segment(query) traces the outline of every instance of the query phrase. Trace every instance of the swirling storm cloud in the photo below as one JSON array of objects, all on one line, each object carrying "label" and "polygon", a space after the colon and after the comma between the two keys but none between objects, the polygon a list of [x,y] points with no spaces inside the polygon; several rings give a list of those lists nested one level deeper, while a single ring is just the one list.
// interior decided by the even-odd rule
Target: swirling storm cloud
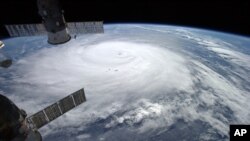
[{"label": "swirling storm cloud", "polygon": [[[87,102],[54,121],[49,126],[43,127],[41,131],[45,140],[162,140],[167,138],[171,140],[228,140],[229,123],[249,124],[250,114],[249,104],[250,76],[250,49],[246,47],[250,45],[249,39],[241,37],[197,29],[171,26],[129,24],[127,25],[105,25],[105,34],[87,35],[79,35],[66,44],[54,46],[48,45],[45,37],[16,38],[5,40],[6,46],[10,46],[6,53],[14,57],[16,63],[7,71],[1,70],[0,80],[0,91],[9,97],[21,107],[31,114],[49,105],[72,92],[84,87],[87,98]],[[238,44],[234,42],[230,38],[238,40]]]}]

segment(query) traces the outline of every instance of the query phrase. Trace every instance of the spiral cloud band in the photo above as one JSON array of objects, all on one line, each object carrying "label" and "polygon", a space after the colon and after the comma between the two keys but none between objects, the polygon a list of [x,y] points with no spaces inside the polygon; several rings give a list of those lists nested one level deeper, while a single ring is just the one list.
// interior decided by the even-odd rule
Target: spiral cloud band
[{"label": "spiral cloud band", "polygon": [[[233,48],[233,44],[210,37],[200,36],[195,29],[161,26],[137,25],[111,25],[105,27],[105,35],[82,35],[61,46],[49,46],[44,42],[37,44],[44,38],[24,39],[29,42],[20,41],[22,45],[22,54],[18,56],[14,65],[7,74],[0,75],[0,91],[7,95],[30,114],[54,102],[79,88],[84,87],[86,92],[87,102],[42,129],[42,133],[47,140],[63,139],[68,140],[119,140],[131,140],[127,137],[122,139],[123,135],[129,134],[132,140],[145,140],[150,135],[152,140],[158,140],[156,134],[160,136],[165,134],[171,140],[179,140],[183,138],[174,133],[182,132],[201,139],[227,139],[228,125],[232,123],[247,123],[250,116],[249,107],[250,96],[247,90],[250,83],[245,74],[249,74],[248,66],[244,66],[246,70],[238,69],[250,61],[249,55],[241,53]],[[244,81],[246,86],[233,84]],[[11,40],[6,40],[6,45],[11,45]],[[190,128],[198,131],[191,133]],[[214,56],[209,59],[209,55]],[[228,69],[230,65],[232,69]]]}]

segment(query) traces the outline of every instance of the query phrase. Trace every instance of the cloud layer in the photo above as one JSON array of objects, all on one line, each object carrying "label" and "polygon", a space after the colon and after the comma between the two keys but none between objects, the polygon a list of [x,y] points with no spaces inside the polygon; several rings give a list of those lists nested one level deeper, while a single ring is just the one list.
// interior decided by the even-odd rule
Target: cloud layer
[{"label": "cloud layer", "polygon": [[[162,135],[167,135],[173,130],[177,130],[176,126],[179,132],[188,132],[187,127],[205,128],[203,132],[198,135],[199,139],[210,138],[227,138],[228,127],[229,123],[248,123],[250,116],[249,104],[250,96],[243,85],[234,85],[234,82],[249,82],[234,75],[241,66],[247,70],[250,66],[245,62],[249,61],[249,55],[229,48],[234,45],[222,40],[202,37],[190,29],[164,26],[124,25],[106,25],[105,35],[80,36],[66,44],[53,47],[42,44],[35,50],[27,50],[33,43],[24,43],[23,51],[26,55],[17,60],[6,76],[0,75],[1,85],[0,89],[21,107],[31,114],[41,109],[63,97],[83,87],[85,88],[87,102],[42,129],[43,136],[48,140],[59,139],[58,135],[65,139],[76,140],[107,140],[111,138],[116,139],[120,136],[114,134],[131,134],[130,130],[141,135],[146,134],[153,140],[155,134]],[[225,61],[234,66],[234,69],[212,65],[217,61],[209,58],[196,59],[201,55],[188,49],[188,45],[198,51],[205,51],[215,58]],[[137,140],[143,139],[135,135],[131,135]],[[151,38],[147,38],[146,33],[151,32]],[[246,75],[250,72],[244,71],[241,75]],[[223,74],[226,70],[230,78]],[[173,139],[179,139],[176,135]],[[217,69],[224,69],[222,72]],[[134,33],[135,29],[139,33]],[[207,61],[211,64],[203,63]]]}]

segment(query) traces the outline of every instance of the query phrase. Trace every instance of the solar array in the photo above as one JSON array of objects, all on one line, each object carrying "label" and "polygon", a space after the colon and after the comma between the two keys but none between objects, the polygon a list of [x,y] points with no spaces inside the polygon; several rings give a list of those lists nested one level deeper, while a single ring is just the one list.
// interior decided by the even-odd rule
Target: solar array
[{"label": "solar array", "polygon": [[32,36],[45,35],[47,33],[45,28],[43,24],[20,24],[16,25],[5,25],[5,29],[6,28],[8,32],[11,37],[26,36]]},{"label": "solar array", "polygon": [[[5,25],[5,27],[11,37],[26,36],[33,36],[46,35],[47,33],[47,32],[43,24],[16,24],[18,25],[12,24],[14,25]],[[101,21],[97,21],[95,22],[71,22],[67,23],[67,27],[68,31],[72,34],[78,34],[97,33],[104,33],[103,22]]]},{"label": "solar array", "polygon": [[42,127],[55,119],[59,117],[70,110],[86,101],[85,93],[83,88],[71,94],[55,103],[38,112],[31,116],[27,118],[28,123],[30,124],[31,128],[36,129],[38,129]]},{"label": "solar array", "polygon": [[104,33],[103,23],[102,21],[98,21],[96,22],[71,22],[67,23],[67,26],[70,33],[75,34],[80,34],[95,33]]}]

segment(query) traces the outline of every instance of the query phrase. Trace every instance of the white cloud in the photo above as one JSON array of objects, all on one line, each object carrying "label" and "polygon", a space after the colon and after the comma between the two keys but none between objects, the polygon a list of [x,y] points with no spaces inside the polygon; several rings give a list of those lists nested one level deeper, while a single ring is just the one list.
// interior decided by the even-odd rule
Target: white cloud
[{"label": "white cloud", "polygon": [[[99,118],[105,119],[113,114],[113,119],[102,127],[112,128],[119,124],[127,124],[132,125],[142,122],[142,125],[136,130],[141,133],[162,127],[167,128],[176,122],[179,117],[190,123],[196,120],[201,120],[209,124],[219,131],[221,134],[225,135],[228,128],[228,123],[233,121],[225,115],[227,107],[232,110],[235,117],[234,122],[247,123],[250,116],[248,102],[250,98],[248,93],[240,89],[221,75],[200,62],[192,60],[191,58],[182,54],[154,44],[145,44],[117,39],[108,33],[106,36],[113,37],[112,41],[103,41],[89,44],[91,39],[84,36],[80,36],[66,44],[50,48],[44,48],[32,53],[28,56],[20,59],[9,69],[12,76],[8,82],[9,86],[13,94],[9,97],[14,100],[19,106],[23,108],[30,114],[39,110],[65,96],[83,87],[85,88],[87,102],[72,111],[61,117],[42,129],[43,135],[47,136],[61,131],[65,128],[69,128],[74,127],[75,132],[85,130],[85,126]],[[243,61],[246,57],[241,54],[224,49],[216,48],[221,45],[218,41],[200,38],[196,38],[184,29],[179,29],[176,34],[187,33],[182,35],[189,39],[214,51],[220,55],[226,55]],[[83,139],[91,138],[92,134],[82,134],[74,138]],[[174,41],[173,46],[180,47]],[[162,32],[168,34],[168,30]],[[125,112],[121,114],[117,114],[117,112]],[[96,35],[92,38],[99,38]]]},{"label": "white cloud", "polygon": [[[73,42],[65,45],[52,48],[46,48],[36,52],[29,56],[19,60],[16,65],[12,67],[13,73],[16,73],[12,79],[12,89],[16,95],[12,95],[12,99],[21,107],[27,110],[29,114],[33,113],[38,110],[77,90],[83,86],[86,91],[87,103],[81,108],[76,109],[76,112],[83,112],[83,115],[72,115],[65,116],[64,120],[71,119],[64,124],[59,124],[56,126],[65,126],[79,123],[78,120],[71,120],[79,118],[84,121],[93,120],[93,117],[107,116],[113,112],[121,109],[111,103],[118,103],[115,105],[125,105],[132,99],[148,98],[153,97],[166,92],[170,92],[175,89],[188,91],[192,91],[192,78],[186,65],[186,60],[178,54],[154,45],[142,44],[127,42],[117,42],[104,42],[93,45],[80,45],[79,43]],[[19,99],[19,94],[27,101],[24,103],[24,99]],[[82,116],[86,117],[84,119],[80,118]],[[142,116],[147,113],[142,113]],[[156,109],[151,109],[156,111]]]},{"label": "white cloud", "polygon": [[222,48],[218,48],[213,47],[209,48],[209,49],[215,52],[220,56],[225,59],[231,62],[239,65],[249,69],[250,71],[249,61],[250,63],[250,57],[247,55],[243,53],[236,51],[228,49]]},{"label": "white cloud", "polygon": [[80,134],[82,135],[78,135],[77,138],[77,139],[82,140],[87,139],[85,138],[90,138],[92,136],[88,134]]}]

